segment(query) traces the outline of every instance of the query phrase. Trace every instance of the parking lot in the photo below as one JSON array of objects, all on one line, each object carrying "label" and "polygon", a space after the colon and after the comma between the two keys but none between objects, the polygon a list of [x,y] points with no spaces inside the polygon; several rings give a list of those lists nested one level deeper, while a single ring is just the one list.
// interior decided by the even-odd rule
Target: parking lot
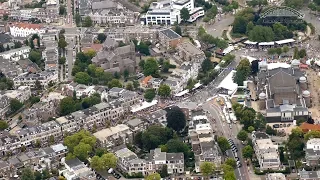
[{"label": "parking lot", "polygon": [[289,135],[290,134],[292,129],[296,127],[292,122],[287,122],[289,123],[270,123],[266,124],[268,125],[279,132],[282,132],[286,134],[287,135]]}]

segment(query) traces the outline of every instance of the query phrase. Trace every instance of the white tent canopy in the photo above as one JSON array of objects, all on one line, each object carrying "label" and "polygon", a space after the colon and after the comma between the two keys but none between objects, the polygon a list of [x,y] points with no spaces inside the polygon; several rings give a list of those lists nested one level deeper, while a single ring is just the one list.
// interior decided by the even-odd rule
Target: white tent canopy
[{"label": "white tent canopy", "polygon": [[177,97],[183,96],[184,95],[188,93],[190,91],[187,89],[185,90],[180,92],[174,95]]},{"label": "white tent canopy", "polygon": [[154,100],[151,102],[150,103],[145,101],[141,103],[141,104],[134,107],[132,107],[131,112],[132,112],[134,113],[142,110],[153,106],[157,104],[159,102],[156,100]]},{"label": "white tent canopy", "polygon": [[256,45],[257,43],[258,42],[253,42],[249,40],[248,40],[243,43],[245,44],[252,45]]},{"label": "white tent canopy", "polygon": [[235,70],[232,70],[223,80],[219,85],[218,88],[222,88],[228,90],[228,94],[230,95],[234,93],[237,90],[238,86],[237,84],[233,82],[233,77],[236,72]]},{"label": "white tent canopy", "polygon": [[274,42],[261,42],[260,41],[259,46],[269,46],[274,45]]},{"label": "white tent canopy", "polygon": [[295,42],[295,40],[293,39],[287,39],[283,40],[275,41],[277,45],[278,43],[278,45],[285,44]]}]

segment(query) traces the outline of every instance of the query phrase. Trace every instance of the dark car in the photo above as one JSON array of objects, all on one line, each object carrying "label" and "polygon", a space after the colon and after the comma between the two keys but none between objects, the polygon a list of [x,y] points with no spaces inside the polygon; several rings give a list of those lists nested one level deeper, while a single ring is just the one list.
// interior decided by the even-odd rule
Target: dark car
[{"label": "dark car", "polygon": [[274,123],[273,128],[279,128],[280,127],[279,124],[275,124]]}]

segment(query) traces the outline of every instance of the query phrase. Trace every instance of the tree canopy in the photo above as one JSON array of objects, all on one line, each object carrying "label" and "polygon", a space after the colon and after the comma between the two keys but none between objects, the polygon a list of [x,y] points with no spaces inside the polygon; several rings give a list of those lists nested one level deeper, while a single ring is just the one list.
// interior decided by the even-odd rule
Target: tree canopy
[{"label": "tree canopy", "polygon": [[253,155],[254,151],[252,147],[249,145],[245,146],[242,150],[242,154],[244,158],[246,158],[251,159]]},{"label": "tree canopy", "polygon": [[159,66],[157,62],[154,58],[148,58],[144,63],[144,65],[143,72],[145,76],[149,76],[150,75],[154,77],[158,77],[159,75]]},{"label": "tree canopy", "polygon": [[107,38],[105,34],[103,33],[99,33],[97,37],[97,39],[98,39],[100,43],[104,43],[104,42],[106,39]]},{"label": "tree canopy", "polygon": [[151,89],[147,89],[144,94],[144,97],[147,102],[152,102],[152,101],[156,95],[155,90],[150,88]]},{"label": "tree canopy", "polygon": [[154,174],[150,174],[144,178],[146,179],[144,180],[160,180],[161,178],[160,174],[158,173],[152,173]]},{"label": "tree canopy", "polygon": [[184,7],[184,9],[183,7],[180,11],[180,16],[182,20],[182,21],[186,22],[190,17],[190,13],[188,9]]},{"label": "tree canopy", "polygon": [[161,84],[159,87],[158,91],[158,95],[160,95],[162,97],[166,97],[170,96],[171,92],[171,90],[170,86],[169,86],[165,84]]},{"label": "tree canopy", "polygon": [[271,27],[264,26],[258,25],[257,24],[249,33],[249,40],[256,42],[267,42],[274,41],[275,39],[275,35]]},{"label": "tree canopy", "polygon": [[115,155],[112,153],[105,153],[107,154],[103,154],[100,158],[99,156],[94,156],[91,160],[90,164],[92,168],[98,171],[106,170],[110,168],[115,168],[117,163],[117,159]]},{"label": "tree canopy", "polygon": [[248,137],[248,133],[244,130],[242,130],[240,131],[239,132],[237,135],[237,138],[242,141],[246,141]]},{"label": "tree canopy", "polygon": [[10,109],[11,112],[16,112],[17,111],[23,107],[23,105],[19,100],[15,99],[11,99],[10,103],[10,107],[9,105]]},{"label": "tree canopy", "polygon": [[2,131],[8,128],[9,126],[7,122],[3,120],[0,120],[0,131]]},{"label": "tree canopy", "polygon": [[215,170],[215,165],[211,162],[202,162],[200,165],[200,172],[205,176],[207,176],[212,175]]},{"label": "tree canopy", "polygon": [[166,144],[169,140],[173,138],[173,131],[169,128],[165,128],[159,125],[153,125],[143,132],[139,133],[135,136],[135,145],[136,143],[139,147],[144,149],[148,151],[151,149],[155,149],[156,148],[160,145]]},{"label": "tree canopy", "polygon": [[75,82],[80,83],[78,84],[82,84],[89,85],[91,83],[92,79],[88,74],[89,73],[83,72],[78,72],[77,74],[76,72],[75,79],[74,78]]},{"label": "tree canopy", "polygon": [[225,151],[231,148],[230,145],[225,137],[219,136],[221,137],[218,137],[217,141],[220,148],[222,152],[226,152]]},{"label": "tree canopy", "polygon": [[175,107],[170,107],[166,109],[167,113],[166,115],[167,123],[167,127],[171,128],[176,131],[178,132],[182,130],[183,130],[186,125],[186,117],[183,111],[177,106],[173,106]]},{"label": "tree canopy", "polygon": [[91,27],[93,25],[92,18],[91,20],[90,16],[86,16],[83,21],[82,24],[83,27]]}]

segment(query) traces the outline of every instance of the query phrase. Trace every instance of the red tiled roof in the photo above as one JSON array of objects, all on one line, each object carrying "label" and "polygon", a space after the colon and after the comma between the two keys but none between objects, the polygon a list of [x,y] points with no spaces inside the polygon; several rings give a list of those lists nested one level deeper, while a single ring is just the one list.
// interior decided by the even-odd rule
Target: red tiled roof
[{"label": "red tiled roof", "polygon": [[302,131],[307,132],[312,130],[315,131],[320,131],[320,125],[318,124],[310,124],[305,122],[301,124],[300,127],[302,130]]},{"label": "red tiled roof", "polygon": [[142,81],[142,84],[147,85],[149,81],[152,77],[153,76],[149,76],[145,77]]},{"label": "red tiled roof", "polygon": [[21,28],[28,29],[32,29],[30,28],[35,29],[39,29],[43,26],[39,24],[24,23],[15,23],[11,25],[14,26]]},{"label": "red tiled roof", "polygon": [[92,49],[93,50],[97,52],[98,52],[102,49],[103,45],[101,44],[93,44],[89,47],[82,48],[83,53],[84,52],[88,52],[87,51]]}]

